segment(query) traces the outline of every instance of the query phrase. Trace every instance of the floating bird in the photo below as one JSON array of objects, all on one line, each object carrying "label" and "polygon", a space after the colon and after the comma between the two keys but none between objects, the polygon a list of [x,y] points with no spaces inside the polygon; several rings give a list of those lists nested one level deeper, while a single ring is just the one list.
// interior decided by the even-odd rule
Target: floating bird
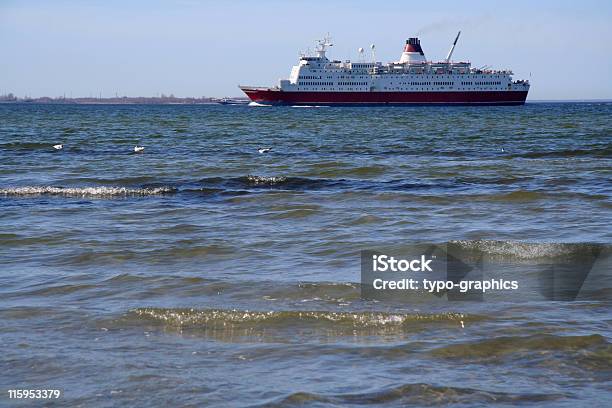
[{"label": "floating bird", "polygon": [[137,153],[143,152],[145,148],[142,146],[138,146],[137,144],[134,148],[134,152]]},{"label": "floating bird", "polygon": [[259,147],[258,152],[261,154],[270,152],[273,149],[271,148],[260,148]]},{"label": "floating bird", "polygon": [[63,149],[63,144],[55,144],[57,145],[53,145],[53,147],[55,150],[59,150]]}]

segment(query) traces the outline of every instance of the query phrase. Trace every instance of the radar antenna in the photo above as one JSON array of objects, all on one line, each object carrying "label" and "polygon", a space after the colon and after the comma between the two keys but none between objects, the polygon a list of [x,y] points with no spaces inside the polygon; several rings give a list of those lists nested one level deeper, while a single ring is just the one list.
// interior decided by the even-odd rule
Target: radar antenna
[{"label": "radar antenna", "polygon": [[328,47],[334,46],[333,45],[330,35],[329,36],[329,32],[324,38],[317,41],[318,45],[316,51],[318,56],[321,57],[325,57],[325,53]]},{"label": "radar antenna", "polygon": [[360,47],[359,49],[358,47],[359,58],[359,62],[365,62],[364,59],[363,55],[364,53],[364,48]]}]

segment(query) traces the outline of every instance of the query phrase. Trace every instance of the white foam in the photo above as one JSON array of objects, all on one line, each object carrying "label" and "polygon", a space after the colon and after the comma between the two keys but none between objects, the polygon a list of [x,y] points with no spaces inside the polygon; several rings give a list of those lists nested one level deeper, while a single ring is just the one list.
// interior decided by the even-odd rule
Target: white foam
[{"label": "white foam", "polygon": [[275,184],[285,182],[288,178],[280,176],[276,177],[266,177],[262,176],[248,175],[247,178],[248,182],[252,184]]},{"label": "white foam", "polygon": [[248,106],[257,107],[268,107],[273,105],[271,105],[261,104],[253,101],[249,103]]},{"label": "white foam", "polygon": [[454,244],[458,244],[462,247],[469,250],[478,250],[494,256],[503,256],[521,259],[553,258],[570,254],[590,249],[593,245],[585,244],[555,243],[534,243],[514,241],[496,241],[478,240],[474,241],[462,240],[450,241]]},{"label": "white foam", "polygon": [[65,187],[40,186],[23,186],[25,187],[0,188],[0,195],[9,196],[27,196],[48,195],[72,197],[105,197],[128,196],[143,196],[167,194],[175,191],[175,189],[168,187],[142,188],[110,187],[85,187],[81,188],[73,187],[63,188]]}]

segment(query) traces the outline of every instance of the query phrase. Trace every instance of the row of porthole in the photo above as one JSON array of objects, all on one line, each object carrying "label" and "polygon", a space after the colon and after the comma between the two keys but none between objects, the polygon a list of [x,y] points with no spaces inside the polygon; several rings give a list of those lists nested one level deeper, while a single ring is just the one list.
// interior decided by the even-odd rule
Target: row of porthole
[{"label": "row of porthole", "polygon": [[[384,87],[383,90],[391,90],[414,91],[435,91],[444,90],[444,88],[416,88],[418,89],[410,88],[399,88],[401,87],[392,88]],[[345,89],[339,89],[335,88],[333,89],[329,89],[329,91],[339,91],[337,90],[346,91],[361,91],[369,89],[365,87],[363,88],[359,88],[355,89],[351,88]],[[307,91],[313,91],[313,89],[306,89],[298,87],[298,91],[302,90]],[[455,90],[475,91],[473,89],[469,89],[459,88]],[[327,88],[323,88],[321,89],[317,89],[317,91],[327,91]],[[495,90],[494,88],[489,90]]]}]

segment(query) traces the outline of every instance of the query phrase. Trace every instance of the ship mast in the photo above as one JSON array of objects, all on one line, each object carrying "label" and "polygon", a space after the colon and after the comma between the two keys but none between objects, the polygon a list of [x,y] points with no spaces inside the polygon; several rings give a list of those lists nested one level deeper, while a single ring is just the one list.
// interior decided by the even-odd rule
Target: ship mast
[{"label": "ship mast", "polygon": [[450,63],[451,58],[458,40],[461,33],[461,31],[459,31],[448,54],[445,61],[447,64]]},{"label": "ship mast", "polygon": [[327,47],[333,46],[333,43],[331,42],[331,38],[328,33],[323,39],[319,40],[318,41],[318,46],[316,50],[318,58],[324,58]]}]

